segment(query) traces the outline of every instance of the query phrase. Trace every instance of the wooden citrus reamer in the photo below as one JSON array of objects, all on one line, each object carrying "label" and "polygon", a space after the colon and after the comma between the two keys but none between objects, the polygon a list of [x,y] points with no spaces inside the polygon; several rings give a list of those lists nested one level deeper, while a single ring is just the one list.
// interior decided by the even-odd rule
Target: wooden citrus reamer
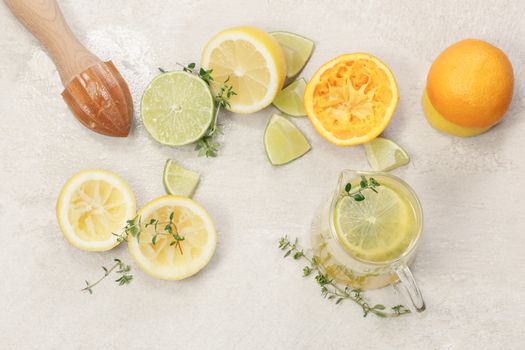
[{"label": "wooden citrus reamer", "polygon": [[132,119],[133,107],[131,95],[125,81],[111,61],[103,62],[80,43],[71,31],[64,18],[55,0],[3,0],[13,13],[40,42],[44,46],[54,62],[60,75],[61,80],[65,88],[62,95],[67,104],[81,123],[90,129],[103,135],[126,137],[129,133]]}]

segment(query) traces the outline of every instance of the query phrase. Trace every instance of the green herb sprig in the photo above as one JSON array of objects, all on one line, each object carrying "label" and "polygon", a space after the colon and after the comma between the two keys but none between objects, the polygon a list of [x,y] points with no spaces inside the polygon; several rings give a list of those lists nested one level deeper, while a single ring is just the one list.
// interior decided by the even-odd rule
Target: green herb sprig
[{"label": "green herb sprig", "polygon": [[[136,239],[139,241],[143,226],[145,228],[149,226],[153,226],[154,233],[150,242],[154,245],[156,244],[159,236],[169,236],[173,238],[173,242],[170,242],[170,246],[175,246],[183,256],[183,251],[181,243],[185,238],[178,233],[177,227],[174,221],[174,214],[172,211],[169,216],[169,221],[163,222],[157,219],[153,218],[147,223],[143,225],[142,221],[140,216],[136,216],[132,219],[126,221],[126,225],[122,228],[122,232],[118,233],[112,233],[118,242],[127,241],[130,237]],[[127,273],[131,270],[131,266],[124,264],[120,259],[114,259],[115,263],[112,267],[107,268],[103,265],[104,275],[93,284],[86,280],[86,287],[81,290],[83,291],[87,291],[91,294],[93,293],[92,288],[94,287],[111,274],[114,270],[121,276],[115,281],[120,285],[129,284],[133,278],[133,276]]]},{"label": "green herb sprig", "polygon": [[181,242],[186,239],[178,233],[177,227],[174,221],[174,212],[171,212],[169,216],[169,221],[162,222],[155,218],[150,219],[150,221],[143,225],[141,218],[138,214],[135,218],[128,220],[123,228],[121,233],[112,233],[116,238],[118,242],[127,241],[130,236],[137,239],[139,241],[142,230],[142,226],[147,227],[152,226],[154,230],[154,233],[150,242],[154,245],[156,244],[159,236],[171,236],[174,240],[170,243],[170,247],[174,245],[178,248],[182,256],[183,252]]},{"label": "green herb sprig", "polygon": [[[222,127],[218,122],[218,118],[221,108],[230,108],[230,100],[232,96],[237,95],[232,86],[228,83],[230,78],[228,77],[222,84],[214,98],[216,108],[214,114],[212,122],[207,132],[201,139],[196,142],[195,150],[198,151],[198,156],[217,157],[220,145],[216,140],[216,136],[222,133]],[[196,75],[200,78],[209,86],[215,81],[212,75],[213,69],[207,70],[201,67],[198,70],[195,63],[190,63],[187,65],[177,64],[182,67],[183,71]]]},{"label": "green herb sprig", "polygon": [[[151,219],[144,227],[153,226],[155,232],[152,238],[152,244],[155,245],[157,241],[158,236],[166,235],[170,236],[174,239],[170,244],[170,246],[176,245],[174,246],[179,249],[180,254],[183,255],[183,252],[181,242],[186,239],[178,234],[177,228],[174,222],[173,223],[174,214],[172,211],[169,216],[169,221],[165,223],[161,223],[158,219]],[[159,230],[158,226],[165,225],[163,230]]]},{"label": "green herb sprig", "polygon": [[349,286],[341,287],[325,273],[319,263],[318,257],[314,256],[307,256],[302,248],[298,244],[298,239],[291,241],[285,236],[280,239],[279,246],[281,250],[286,251],[284,257],[292,256],[294,260],[298,260],[302,259],[306,260],[308,264],[303,269],[303,277],[315,274],[315,279],[321,289],[321,295],[325,298],[339,304],[346,300],[352,301],[361,307],[363,312],[363,317],[373,314],[379,317],[385,318],[398,317],[410,313],[409,309],[402,305],[397,305],[390,308],[391,311],[384,311],[388,308],[381,304],[376,304],[371,306],[365,298],[361,289],[356,289]]},{"label": "green herb sprig", "polygon": [[80,290],[82,291],[86,291],[93,295],[93,288],[97,285],[107,277],[115,270],[115,273],[121,275],[114,281],[120,286],[130,284],[134,276],[128,273],[131,271],[131,267],[123,262],[119,259],[114,259],[115,263],[113,266],[108,269],[104,266],[101,267],[104,271],[104,275],[94,283],[90,283],[87,279],[85,282],[87,286]]},{"label": "green herb sprig", "polygon": [[365,200],[365,195],[364,197],[363,191],[369,189],[376,193],[378,193],[376,189],[381,184],[377,180],[372,177],[371,176],[368,180],[365,176],[361,176],[361,180],[358,188],[353,189],[352,184],[349,182],[346,184],[344,189],[347,195],[353,198],[354,200],[359,202]]}]

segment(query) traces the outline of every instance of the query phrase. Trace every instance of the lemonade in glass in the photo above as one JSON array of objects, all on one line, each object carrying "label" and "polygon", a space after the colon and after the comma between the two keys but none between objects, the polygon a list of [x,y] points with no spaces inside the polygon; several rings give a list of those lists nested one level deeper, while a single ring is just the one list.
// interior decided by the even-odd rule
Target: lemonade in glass
[{"label": "lemonade in glass", "polygon": [[330,199],[321,207],[312,224],[311,236],[314,253],[324,271],[337,281],[355,288],[366,289],[380,288],[393,283],[411,301],[418,312],[425,308],[421,294],[408,267],[413,258],[422,230],[422,210],[416,194],[403,180],[389,174],[377,172],[363,172],[346,170],[341,172],[336,189]]}]

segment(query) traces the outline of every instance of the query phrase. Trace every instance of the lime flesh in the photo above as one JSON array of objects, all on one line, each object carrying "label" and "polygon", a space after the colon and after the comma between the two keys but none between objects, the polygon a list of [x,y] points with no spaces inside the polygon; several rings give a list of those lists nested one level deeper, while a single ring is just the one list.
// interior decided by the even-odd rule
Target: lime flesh
[{"label": "lime flesh", "polygon": [[283,49],[285,55],[287,66],[287,77],[292,78],[299,74],[306,64],[312,54],[314,47],[314,42],[308,39],[296,34],[288,32],[279,31],[270,33],[270,35],[276,39]]},{"label": "lime flesh", "polygon": [[207,131],[212,121],[214,112],[214,101],[210,89],[203,80],[189,73],[182,71],[175,71],[161,74],[154,79],[145,90],[141,103],[141,114],[144,125],[153,138],[161,144],[172,146],[178,146],[188,144],[199,140]]},{"label": "lime flesh", "polygon": [[281,165],[292,161],[300,157],[310,150],[310,145],[304,136],[296,126],[286,118],[275,113],[270,119],[265,131],[264,137],[264,141],[266,152],[270,161],[274,165]]},{"label": "lime flesh", "polygon": [[392,188],[381,183],[381,187],[376,187],[378,194],[368,190],[364,193],[365,197],[364,201],[357,201],[349,196],[342,196],[336,204],[334,215],[334,223],[337,234],[344,247],[351,255],[363,260],[379,262],[395,259],[405,251],[415,237],[416,227],[415,215],[412,207],[406,198]]},{"label": "lime flesh", "polygon": [[296,117],[307,116],[304,107],[304,93],[306,86],[306,82],[304,78],[302,78],[295,81],[282,90],[273,101],[273,105],[277,108],[282,112],[289,115]]},{"label": "lime flesh", "polygon": [[165,189],[168,194],[182,196],[191,198],[199,182],[200,175],[193,171],[184,168],[179,165],[173,160],[169,159],[165,165],[163,176],[163,182]]},{"label": "lime flesh", "polygon": [[373,170],[378,171],[389,171],[409,163],[410,159],[406,151],[394,142],[388,139],[380,137],[378,137],[364,145],[367,158],[368,161]]}]

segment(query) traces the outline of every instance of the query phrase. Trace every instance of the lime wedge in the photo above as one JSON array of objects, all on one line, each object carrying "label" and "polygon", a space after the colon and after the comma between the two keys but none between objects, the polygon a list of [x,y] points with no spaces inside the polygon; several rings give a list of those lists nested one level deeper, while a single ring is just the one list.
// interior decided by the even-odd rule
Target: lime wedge
[{"label": "lime wedge", "polygon": [[384,184],[376,188],[378,193],[367,193],[364,201],[357,201],[349,196],[343,196],[338,200],[334,213],[334,225],[338,236],[347,251],[353,256],[369,261],[386,261],[395,258],[404,252],[413,239],[413,222],[411,212],[408,206],[400,195]]},{"label": "lime wedge", "polygon": [[287,77],[290,78],[295,77],[304,67],[312,54],[314,47],[314,42],[308,39],[296,34],[288,32],[279,31],[270,33],[270,35],[276,39],[283,49],[285,55],[287,66]]},{"label": "lime wedge", "polygon": [[214,101],[209,88],[203,80],[189,73],[182,71],[175,71],[161,74],[152,80],[144,92],[141,103],[141,114],[144,125],[147,130],[155,140],[164,145],[177,146],[188,144],[199,140],[207,131],[212,121],[214,112]]},{"label": "lime wedge", "polygon": [[174,160],[168,159],[165,164],[163,176],[163,182],[165,189],[168,194],[182,196],[191,198],[199,182],[199,174],[193,171],[184,168],[178,165]]},{"label": "lime wedge", "polygon": [[406,151],[394,142],[388,139],[380,137],[378,137],[364,145],[367,158],[368,161],[373,170],[378,171],[389,171],[401,166],[408,164],[410,160],[409,156]]},{"label": "lime wedge", "polygon": [[264,136],[264,141],[266,152],[270,161],[274,165],[281,165],[292,161],[300,157],[310,150],[310,145],[304,136],[296,126],[286,118],[275,113],[270,119],[266,128]]},{"label": "lime wedge", "polygon": [[306,82],[304,78],[302,78],[295,81],[282,90],[273,101],[273,105],[277,108],[282,112],[289,115],[296,117],[307,116],[304,107],[304,93],[306,86]]}]

